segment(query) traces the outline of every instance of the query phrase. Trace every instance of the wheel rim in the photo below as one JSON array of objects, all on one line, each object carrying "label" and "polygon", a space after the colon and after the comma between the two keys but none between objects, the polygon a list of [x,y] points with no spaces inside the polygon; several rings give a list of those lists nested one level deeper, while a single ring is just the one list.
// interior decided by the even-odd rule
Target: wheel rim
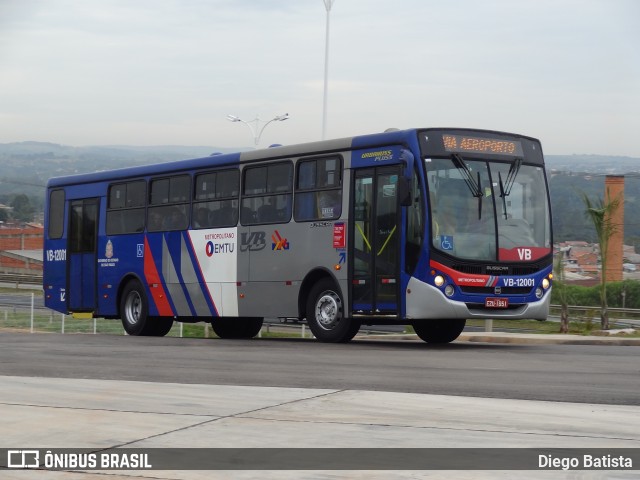
[{"label": "wheel rim", "polygon": [[142,304],[142,301],[139,293],[135,291],[129,293],[126,300],[125,305],[125,316],[126,320],[130,325],[134,325],[140,320]]},{"label": "wheel rim", "polygon": [[326,330],[333,330],[339,322],[341,318],[341,301],[339,296],[335,292],[327,291],[320,295],[316,303],[315,312],[315,318],[318,325]]}]

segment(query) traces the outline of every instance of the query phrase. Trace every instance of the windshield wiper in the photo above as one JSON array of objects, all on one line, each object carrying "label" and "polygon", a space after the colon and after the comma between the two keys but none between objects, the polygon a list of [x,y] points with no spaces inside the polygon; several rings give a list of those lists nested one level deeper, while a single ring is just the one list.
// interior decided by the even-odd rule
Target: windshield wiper
[{"label": "windshield wiper", "polygon": [[503,182],[500,171],[499,173],[500,196],[503,201],[503,212],[506,220],[508,218],[506,202],[506,197],[510,195],[513,186],[517,175],[521,166],[522,160],[520,159],[515,159],[513,164],[511,164],[506,180],[503,184]]},{"label": "windshield wiper", "polygon": [[482,207],[482,200],[484,196],[481,185],[480,176],[480,172],[477,172],[477,180],[474,179],[471,171],[465,163],[463,158],[458,154],[454,153],[452,156],[452,160],[457,169],[460,171],[467,186],[474,197],[478,198],[479,202],[478,207],[478,219],[481,219]]},{"label": "windshield wiper", "polygon": [[459,154],[453,153],[452,158],[453,162],[456,167],[462,174],[463,178],[469,189],[474,197],[482,197],[483,193],[480,187],[480,177],[478,171],[478,178],[477,182],[473,177],[472,173],[464,161],[464,160]]},{"label": "windshield wiper", "polygon": [[511,190],[515,182],[515,179],[518,173],[521,166],[522,160],[517,158],[511,166],[506,179],[504,187],[504,195],[506,196],[510,195]]}]

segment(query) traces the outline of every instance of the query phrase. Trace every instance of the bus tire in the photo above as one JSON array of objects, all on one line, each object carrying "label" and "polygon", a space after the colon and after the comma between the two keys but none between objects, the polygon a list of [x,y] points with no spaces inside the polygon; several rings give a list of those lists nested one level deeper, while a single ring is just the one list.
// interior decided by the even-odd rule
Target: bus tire
[{"label": "bus tire", "polygon": [[146,292],[141,284],[138,280],[131,280],[126,285],[121,295],[120,308],[120,313],[123,326],[127,334],[137,336],[151,335],[152,327],[148,313],[148,304]]},{"label": "bus tire", "polygon": [[309,328],[317,339],[323,342],[338,343],[349,342],[356,334],[360,327],[360,322],[354,319],[344,317],[344,303],[341,294],[333,281],[327,278],[324,278],[317,282],[311,289],[307,300],[306,311],[306,317]]},{"label": "bus tire", "polygon": [[426,320],[415,321],[412,325],[419,338],[428,343],[437,343],[435,344],[449,343],[457,339],[462,332],[466,324],[466,319],[431,320],[425,319]]},{"label": "bus tire", "polygon": [[149,324],[151,331],[149,335],[153,336],[162,337],[167,335],[171,329],[173,325],[173,317],[149,317]]},{"label": "bus tire", "polygon": [[212,328],[216,335],[222,339],[247,339],[255,337],[261,330],[263,323],[263,317],[239,317],[237,318],[216,318],[212,319],[211,324]]}]

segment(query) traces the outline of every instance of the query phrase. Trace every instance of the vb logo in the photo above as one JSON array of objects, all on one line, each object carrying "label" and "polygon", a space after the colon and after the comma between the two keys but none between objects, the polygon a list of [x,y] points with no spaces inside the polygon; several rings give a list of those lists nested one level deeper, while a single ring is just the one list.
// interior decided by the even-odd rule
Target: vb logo
[{"label": "vb logo", "polygon": [[518,255],[520,260],[531,260],[532,258],[532,253],[531,249],[525,248],[519,248],[517,249]]},{"label": "vb logo", "polygon": [[259,251],[265,248],[266,244],[266,232],[258,231],[259,232],[241,233],[241,242],[240,251],[244,252],[247,251]]}]

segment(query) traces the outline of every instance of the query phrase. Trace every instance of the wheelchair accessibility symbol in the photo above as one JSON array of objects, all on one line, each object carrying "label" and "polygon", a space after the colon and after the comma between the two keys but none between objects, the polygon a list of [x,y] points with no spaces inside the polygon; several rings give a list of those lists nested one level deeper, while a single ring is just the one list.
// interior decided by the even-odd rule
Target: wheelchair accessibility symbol
[{"label": "wheelchair accessibility symbol", "polygon": [[453,250],[454,247],[453,236],[449,236],[441,235],[440,237],[441,245],[441,249],[444,250],[449,251]]}]

